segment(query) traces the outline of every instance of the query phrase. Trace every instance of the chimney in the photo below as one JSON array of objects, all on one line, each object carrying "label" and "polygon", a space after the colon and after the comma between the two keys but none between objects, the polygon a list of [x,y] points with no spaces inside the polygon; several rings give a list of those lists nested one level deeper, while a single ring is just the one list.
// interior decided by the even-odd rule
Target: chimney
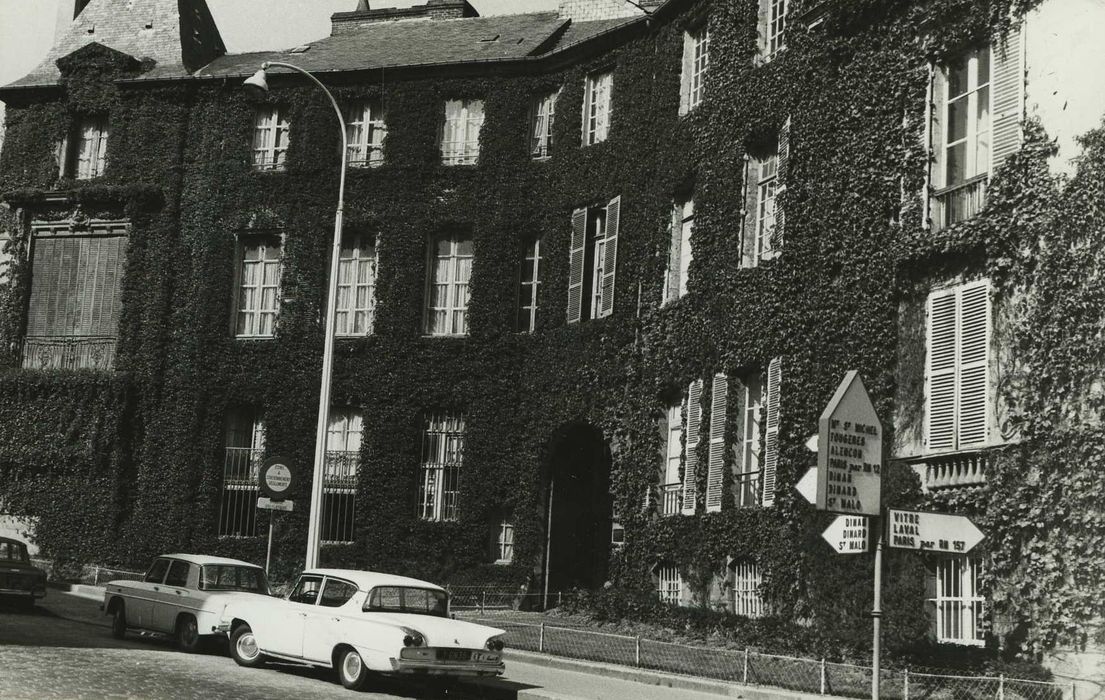
[{"label": "chimney", "polygon": [[477,11],[465,0],[429,0],[423,5],[417,5],[407,8],[397,8],[391,7],[372,9],[370,5],[371,0],[359,0],[357,9],[351,12],[340,12],[332,15],[332,36],[354,32],[365,26],[385,22],[423,20],[455,19],[479,16]]},{"label": "chimney", "polygon": [[[628,17],[641,16],[645,14],[642,10],[626,0],[559,0],[558,14],[562,18],[569,18],[575,21],[586,21],[615,19]],[[637,4],[645,5],[646,3],[637,0]]]}]

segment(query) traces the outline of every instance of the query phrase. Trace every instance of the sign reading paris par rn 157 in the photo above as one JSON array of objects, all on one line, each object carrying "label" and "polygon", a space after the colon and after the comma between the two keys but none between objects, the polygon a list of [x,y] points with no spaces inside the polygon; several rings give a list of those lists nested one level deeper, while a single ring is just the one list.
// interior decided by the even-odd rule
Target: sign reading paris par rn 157
[{"label": "sign reading paris par rn 157", "polygon": [[845,514],[878,516],[881,505],[881,483],[883,430],[869,396],[857,371],[848,371],[820,418],[818,436],[817,509]]}]

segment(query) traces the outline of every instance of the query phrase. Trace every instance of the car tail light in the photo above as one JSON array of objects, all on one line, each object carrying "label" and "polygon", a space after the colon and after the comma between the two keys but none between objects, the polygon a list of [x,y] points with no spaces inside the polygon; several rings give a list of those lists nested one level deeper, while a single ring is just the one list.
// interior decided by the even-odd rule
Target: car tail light
[{"label": "car tail light", "polygon": [[408,634],[404,637],[403,642],[405,647],[419,647],[423,645],[425,641],[421,634],[414,633],[412,634]]},{"label": "car tail light", "polygon": [[487,649],[493,651],[500,651],[503,649],[504,645],[502,640],[498,638],[492,638],[487,641],[486,646]]}]

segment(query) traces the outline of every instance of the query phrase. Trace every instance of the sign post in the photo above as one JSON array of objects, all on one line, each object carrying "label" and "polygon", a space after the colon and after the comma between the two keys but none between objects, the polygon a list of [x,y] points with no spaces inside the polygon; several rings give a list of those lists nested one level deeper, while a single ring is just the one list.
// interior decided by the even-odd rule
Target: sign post
[{"label": "sign post", "polygon": [[286,494],[290,493],[295,483],[295,472],[290,465],[290,461],[282,457],[275,456],[265,460],[261,467],[258,476],[260,491],[265,495],[258,498],[257,505],[258,509],[265,509],[270,510],[268,540],[267,545],[265,571],[267,576],[270,568],[275,516],[276,510],[289,512],[293,510],[294,502],[285,499]]}]

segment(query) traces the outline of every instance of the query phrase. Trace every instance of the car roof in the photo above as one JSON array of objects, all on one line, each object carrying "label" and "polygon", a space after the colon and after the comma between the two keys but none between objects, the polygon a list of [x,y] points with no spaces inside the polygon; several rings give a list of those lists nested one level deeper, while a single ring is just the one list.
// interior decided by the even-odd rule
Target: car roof
[{"label": "car roof", "polygon": [[245,566],[257,568],[262,568],[249,562],[228,558],[213,556],[182,553],[163,554],[159,558],[166,558],[177,559],[201,566],[206,565],[230,565]]},{"label": "car roof", "polygon": [[349,569],[326,569],[321,568],[305,570],[303,574],[330,576],[347,580],[354,583],[362,590],[367,590],[380,585],[395,585],[425,588],[444,591],[441,586],[421,580],[397,575]]},{"label": "car roof", "polygon": [[0,542],[14,543],[19,545],[26,546],[26,544],[20,540],[8,537],[0,536]]}]

